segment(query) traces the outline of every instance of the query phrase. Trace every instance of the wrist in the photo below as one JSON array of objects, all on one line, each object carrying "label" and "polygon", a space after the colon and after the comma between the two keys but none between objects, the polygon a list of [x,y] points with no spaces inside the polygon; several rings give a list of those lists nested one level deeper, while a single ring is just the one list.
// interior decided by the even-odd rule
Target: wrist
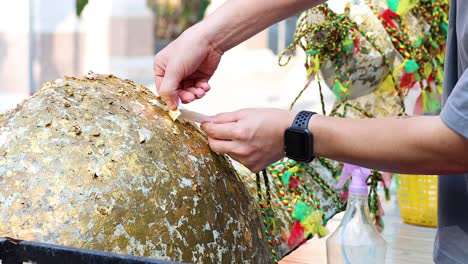
[{"label": "wrist", "polygon": [[286,112],[280,123],[277,125],[279,125],[277,133],[278,139],[280,143],[281,141],[281,152],[284,156],[285,150],[284,151],[285,142],[285,131],[291,127],[293,123],[295,118],[299,112],[300,111],[289,111],[285,110]]},{"label": "wrist", "polygon": [[214,12],[199,23],[203,35],[209,42],[211,47],[220,53],[224,53],[262,30],[272,23],[268,23],[264,18],[266,16],[259,16],[258,13],[263,11],[266,4],[261,2],[253,9],[251,2],[246,0],[241,0],[237,1],[227,1]]},{"label": "wrist", "polygon": [[285,117],[282,123],[282,135],[284,138],[284,134],[285,130],[286,130],[291,127],[296,117],[299,112],[300,111],[291,111],[293,110],[289,111],[288,112]]},{"label": "wrist", "polygon": [[[327,116],[317,114],[313,116],[312,116],[309,122],[308,127],[309,131],[314,135],[314,140],[313,145],[314,143],[313,154],[316,156],[322,156],[321,149],[322,151],[323,147],[324,142],[331,142],[336,139],[332,138],[334,137],[329,136],[333,130],[331,126],[327,124],[323,124],[324,120],[328,118]],[[325,139],[324,137],[324,133],[322,132],[329,132],[325,134]]]},{"label": "wrist", "polygon": [[205,41],[206,41],[208,45],[218,53],[222,54],[228,50],[225,43],[226,39],[224,36],[225,34],[225,30],[222,25],[220,25],[214,18],[208,17],[201,21],[192,27],[194,34],[196,34]]},{"label": "wrist", "polygon": [[311,119],[316,113],[308,111],[302,111],[295,115],[292,123],[289,128],[285,130],[284,135],[284,150],[287,157],[296,161],[310,163],[314,158],[314,136],[309,129],[309,123]]}]

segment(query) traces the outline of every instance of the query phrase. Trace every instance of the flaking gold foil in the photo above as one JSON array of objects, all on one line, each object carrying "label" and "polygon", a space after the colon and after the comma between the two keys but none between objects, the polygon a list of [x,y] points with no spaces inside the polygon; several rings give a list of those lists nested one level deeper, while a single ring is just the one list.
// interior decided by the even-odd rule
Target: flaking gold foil
[{"label": "flaking gold foil", "polygon": [[170,260],[198,263],[272,263],[271,254],[264,238],[261,219],[251,197],[228,161],[210,150],[205,135],[189,122],[171,120],[162,102],[145,87],[113,76],[91,74],[83,78],[67,77],[56,82],[47,82],[40,91],[0,119],[0,235],[27,240]]}]

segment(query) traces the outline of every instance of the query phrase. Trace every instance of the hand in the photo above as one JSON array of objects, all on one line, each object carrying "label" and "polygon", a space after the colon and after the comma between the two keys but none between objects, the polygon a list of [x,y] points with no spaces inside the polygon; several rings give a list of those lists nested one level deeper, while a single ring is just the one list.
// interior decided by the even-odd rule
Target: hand
[{"label": "hand", "polygon": [[290,127],[297,113],[298,112],[276,109],[245,109],[234,112],[219,114],[213,117],[213,123],[203,123],[201,127],[208,135],[209,144],[212,150],[219,153],[228,155],[243,164],[253,172],[257,172],[265,168],[272,163],[277,161],[284,157],[284,133],[286,129]]},{"label": "hand", "polygon": [[172,110],[177,109],[179,97],[183,103],[188,103],[203,97],[210,89],[208,82],[216,70],[222,56],[222,52],[211,45],[207,39],[198,28],[200,27],[194,26],[186,31],[178,38],[155,56],[154,61],[154,70],[156,87],[159,94]]}]

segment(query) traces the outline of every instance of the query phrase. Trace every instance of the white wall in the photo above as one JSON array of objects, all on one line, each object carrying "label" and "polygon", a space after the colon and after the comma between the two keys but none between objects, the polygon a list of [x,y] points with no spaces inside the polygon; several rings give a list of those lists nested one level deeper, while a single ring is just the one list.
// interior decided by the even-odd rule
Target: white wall
[{"label": "white wall", "polygon": [[[83,12],[81,20],[75,16],[75,0],[18,0],[18,1],[0,1],[0,112],[13,107],[21,100],[29,96],[31,87],[39,88],[43,81],[56,79],[66,75],[83,75],[89,70],[105,73],[113,73],[119,76],[147,84],[152,83],[152,62],[154,45],[153,40],[153,14],[146,5],[146,0],[90,0]],[[34,81],[32,86],[30,83],[30,75]]]}]

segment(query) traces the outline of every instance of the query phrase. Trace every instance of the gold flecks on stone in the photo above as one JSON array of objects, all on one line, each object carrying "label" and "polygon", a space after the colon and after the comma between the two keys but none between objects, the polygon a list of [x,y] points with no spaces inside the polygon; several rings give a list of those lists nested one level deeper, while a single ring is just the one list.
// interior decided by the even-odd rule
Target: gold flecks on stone
[{"label": "gold flecks on stone", "polygon": [[254,202],[227,159],[211,151],[205,135],[191,122],[171,121],[164,103],[143,86],[112,76],[91,73],[84,77],[66,77],[55,83],[49,83],[15,109],[7,112],[0,122],[0,234],[15,238],[104,251],[195,263],[272,263],[272,257],[263,234],[261,219]]}]

